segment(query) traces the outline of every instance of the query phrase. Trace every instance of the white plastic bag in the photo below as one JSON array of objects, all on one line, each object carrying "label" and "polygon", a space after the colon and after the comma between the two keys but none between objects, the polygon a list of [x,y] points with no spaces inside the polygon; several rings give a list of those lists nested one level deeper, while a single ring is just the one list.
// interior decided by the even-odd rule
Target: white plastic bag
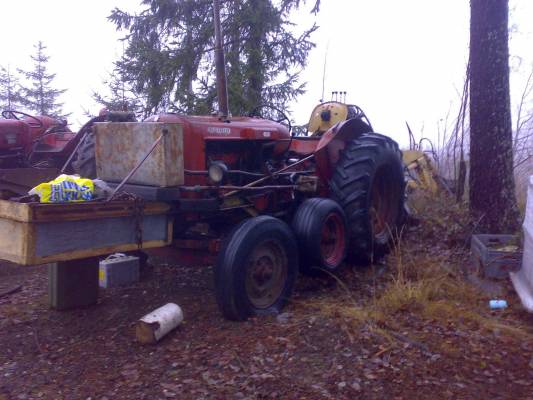
[{"label": "white plastic bag", "polygon": [[514,287],[522,302],[527,311],[533,312],[533,174],[529,179],[526,210],[523,226],[524,236],[524,241],[522,267],[519,271],[510,274]]}]

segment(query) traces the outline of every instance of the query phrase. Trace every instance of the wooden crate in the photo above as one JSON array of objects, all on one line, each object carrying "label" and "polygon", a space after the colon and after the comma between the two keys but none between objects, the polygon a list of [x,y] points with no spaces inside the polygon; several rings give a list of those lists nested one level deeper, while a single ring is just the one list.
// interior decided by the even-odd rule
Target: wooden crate
[{"label": "wooden crate", "polygon": [[518,247],[513,243],[518,243],[518,237],[514,235],[498,234],[478,234],[472,236],[471,243],[471,251],[473,266],[486,277],[493,278],[507,278],[510,272],[515,272],[520,269],[522,253]]},{"label": "wooden crate", "polygon": [[35,203],[25,204],[0,200],[0,259],[24,265],[34,265],[92,257],[118,252],[130,251],[138,249],[136,227],[142,226],[142,248],[163,247],[171,243],[172,235],[172,218],[168,215],[170,208],[169,204],[152,202],[146,203],[141,218],[136,214],[134,202],[115,201],[108,203],[97,201],[74,203],[50,204]]}]

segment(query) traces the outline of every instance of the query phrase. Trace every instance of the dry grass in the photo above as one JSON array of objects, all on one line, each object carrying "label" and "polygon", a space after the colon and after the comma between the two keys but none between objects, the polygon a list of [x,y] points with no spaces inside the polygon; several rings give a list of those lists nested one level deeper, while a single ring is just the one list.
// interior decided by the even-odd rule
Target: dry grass
[{"label": "dry grass", "polygon": [[[344,301],[330,297],[319,299],[312,305],[326,315],[338,317],[359,327],[364,326],[380,336],[395,340],[394,334],[399,328],[398,324],[401,317],[410,314],[429,323],[447,324],[452,322],[458,326],[490,332],[497,330],[515,337],[523,337],[533,338],[533,333],[499,319],[490,313],[487,306],[488,296],[465,280],[463,266],[468,263],[467,254],[463,241],[464,230],[473,224],[465,217],[467,213],[459,206],[448,207],[447,198],[431,202],[431,206],[421,212],[421,226],[398,240],[395,247],[387,260],[389,275],[379,279],[386,282],[380,288],[374,287],[373,295],[362,300],[342,280],[339,285],[341,291],[346,295]],[[431,238],[447,238],[446,242],[442,240],[435,241]],[[456,243],[450,248],[448,243]],[[454,233],[460,238],[453,238]]]}]

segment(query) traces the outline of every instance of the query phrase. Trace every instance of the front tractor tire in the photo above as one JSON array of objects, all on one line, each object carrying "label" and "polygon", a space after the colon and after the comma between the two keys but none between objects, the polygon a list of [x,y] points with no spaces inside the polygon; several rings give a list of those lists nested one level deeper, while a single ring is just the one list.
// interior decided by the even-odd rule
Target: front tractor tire
[{"label": "front tractor tire", "polygon": [[347,226],[344,212],[338,203],[330,199],[322,198],[312,198],[304,201],[298,208],[292,220],[292,227],[298,242],[300,253],[300,271],[306,275],[316,276],[325,271],[335,274],[341,267],[346,255],[347,245]]},{"label": "front tractor tire", "polygon": [[287,224],[280,220],[269,216],[260,216],[246,220],[237,226],[226,239],[215,266],[215,290],[217,303],[224,317],[231,320],[242,321],[252,316],[261,315],[276,314],[280,312],[287,302],[292,292],[298,270],[298,251],[296,241],[293,234]]},{"label": "front tractor tire", "polygon": [[342,207],[346,215],[348,227],[348,235],[350,244],[348,248],[347,259],[355,263],[368,263],[379,259],[388,251],[391,240],[396,233],[403,219],[405,185],[401,152],[396,142],[386,136],[375,133],[365,133],[358,138],[347,143],[336,166],[330,183],[331,195]]}]

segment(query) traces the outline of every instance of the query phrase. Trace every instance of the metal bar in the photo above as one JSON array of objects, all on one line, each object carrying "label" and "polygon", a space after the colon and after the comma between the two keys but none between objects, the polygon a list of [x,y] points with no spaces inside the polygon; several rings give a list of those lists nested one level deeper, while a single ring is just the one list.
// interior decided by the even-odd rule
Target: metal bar
[{"label": "metal bar", "polygon": [[22,156],[22,154],[20,153],[15,153],[17,154],[5,155],[0,155],[0,159],[4,160],[5,159],[21,158]]},{"label": "metal bar", "polygon": [[167,133],[168,133],[168,129],[163,129],[161,136],[154,142],[149,150],[142,159],[138,163],[128,174],[120,183],[115,189],[110,197],[105,202],[110,202],[116,194],[128,181],[133,175],[142,165],[145,161],[152,153],[156,147]]},{"label": "metal bar", "polygon": [[[261,177],[265,176],[265,174],[259,173],[255,173],[246,171],[238,170],[228,170],[227,173],[230,174],[238,174],[256,177]],[[208,171],[206,170],[189,170],[185,169],[184,172],[189,175],[208,175]]]},{"label": "metal bar", "polygon": [[314,153],[292,164],[285,167],[280,170],[273,173],[272,175],[263,177],[244,186],[240,189],[232,191],[228,193],[224,194],[224,197],[228,197],[235,194],[239,191],[256,185],[262,182],[280,174],[308,160],[309,160],[314,157]]},{"label": "metal bar", "polygon": [[222,43],[223,43],[222,36],[222,32],[220,18],[220,4],[219,0],[213,0],[213,4],[215,32],[215,60],[217,84],[217,93],[219,108],[219,113],[221,117],[229,117],[229,112],[228,95],[224,53]]},{"label": "metal bar", "polygon": [[[266,175],[262,173],[256,173],[240,170],[228,170],[227,173],[230,174],[237,174],[254,177],[264,177],[268,175]],[[190,170],[186,169],[183,171],[187,174],[192,175],[208,175],[208,171],[200,170]],[[305,174],[312,173],[315,171],[313,170],[306,170],[304,171],[298,171],[298,173]],[[284,173],[280,173],[279,175],[288,175],[294,173],[292,172],[288,172]]]},{"label": "metal bar", "polygon": [[229,207],[223,207],[218,210],[220,211],[227,211],[239,209],[253,208],[254,206],[251,204],[244,204],[242,205],[235,206]]},{"label": "metal bar", "polygon": [[197,192],[205,190],[232,190],[236,191],[247,190],[257,190],[288,189],[296,189],[298,185],[268,185],[264,186],[257,187],[235,186],[184,186],[180,187],[180,190],[192,192]]}]

